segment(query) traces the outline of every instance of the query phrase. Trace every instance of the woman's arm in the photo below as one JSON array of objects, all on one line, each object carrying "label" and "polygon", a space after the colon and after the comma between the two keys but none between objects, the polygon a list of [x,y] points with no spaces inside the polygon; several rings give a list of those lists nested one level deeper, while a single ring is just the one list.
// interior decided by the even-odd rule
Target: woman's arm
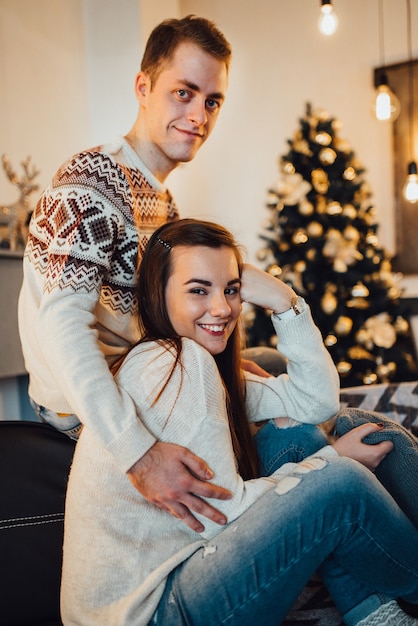
[{"label": "woman's arm", "polygon": [[296,313],[292,308],[296,294],[291,288],[278,279],[253,266],[245,265],[242,277],[241,297],[244,301],[273,310],[272,321],[278,337],[278,345],[282,354],[288,359],[287,373],[274,378],[261,378],[246,371],[247,397],[247,405],[250,421],[257,421],[279,417],[283,417],[303,423],[320,423],[331,418],[339,410],[339,376],[331,357],[323,342],[321,334],[313,321],[309,307],[302,298],[298,299]]},{"label": "woman's arm", "polygon": [[[184,446],[204,460],[213,472],[213,479],[209,482],[230,491],[232,495],[230,500],[216,502],[216,506],[230,522],[236,519],[262,495],[277,484],[275,478],[263,478],[244,482],[237,470],[236,459],[233,450],[226,408],[226,399],[221,379],[214,359],[206,350],[190,339],[183,339],[182,364],[178,365],[157,402],[153,403],[173,366],[173,355],[159,345],[145,344],[136,347],[128,356],[117,375],[117,383],[131,396],[144,423],[149,430],[159,441]],[[222,527],[196,513],[197,517],[205,527],[204,537],[209,538],[218,533]],[[212,505],[214,500],[208,500]]]}]

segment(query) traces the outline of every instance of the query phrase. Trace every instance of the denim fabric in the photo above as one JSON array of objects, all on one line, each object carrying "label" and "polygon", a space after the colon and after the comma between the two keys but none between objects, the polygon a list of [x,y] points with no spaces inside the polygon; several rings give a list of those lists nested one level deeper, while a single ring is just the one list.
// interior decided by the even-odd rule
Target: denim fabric
[{"label": "denim fabric", "polygon": [[310,577],[331,554],[327,571],[332,583],[332,573],[342,569],[355,584],[349,588],[336,584],[333,589],[334,600],[341,613],[356,609],[356,620],[364,618],[379,599],[379,594],[392,598],[400,597],[418,604],[418,532],[372,473],[357,462],[344,458],[327,461],[318,457],[316,461],[303,462],[258,501],[235,522],[229,525],[204,547],[172,572],[152,624],[159,626],[212,626],[222,624],[232,626],[278,626],[287,614]]},{"label": "denim fabric", "polygon": [[77,440],[81,432],[82,425],[78,418],[75,414],[70,414],[60,415],[53,411],[36,403],[33,399],[30,399],[30,403],[38,416],[41,422],[47,423],[68,436],[72,439]]},{"label": "denim fabric", "polygon": [[259,460],[260,476],[267,476],[271,474],[284,464],[290,462],[299,462],[325,446],[328,442],[324,432],[317,426],[306,424],[302,424],[288,428],[278,428],[273,420],[271,420],[257,432],[254,439]]}]

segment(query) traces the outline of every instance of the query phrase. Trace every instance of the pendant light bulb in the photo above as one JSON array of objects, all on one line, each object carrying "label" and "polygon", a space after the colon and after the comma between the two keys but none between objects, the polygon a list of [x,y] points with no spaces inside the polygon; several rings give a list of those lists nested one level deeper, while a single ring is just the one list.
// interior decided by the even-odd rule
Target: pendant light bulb
[{"label": "pendant light bulb", "polygon": [[338,25],[338,18],[334,11],[333,6],[330,0],[321,0],[321,13],[318,22],[319,29],[322,34],[329,36],[335,33],[337,29]]},{"label": "pendant light bulb", "polygon": [[408,166],[408,173],[407,177],[406,182],[403,189],[403,195],[405,200],[411,203],[416,203],[418,200],[418,180],[417,165],[415,161],[411,161]]},{"label": "pendant light bulb", "polygon": [[400,104],[399,100],[389,87],[386,75],[385,74],[381,76],[379,85],[377,87],[375,99],[372,106],[373,113],[378,121],[387,122],[392,122],[398,118],[400,111]]}]

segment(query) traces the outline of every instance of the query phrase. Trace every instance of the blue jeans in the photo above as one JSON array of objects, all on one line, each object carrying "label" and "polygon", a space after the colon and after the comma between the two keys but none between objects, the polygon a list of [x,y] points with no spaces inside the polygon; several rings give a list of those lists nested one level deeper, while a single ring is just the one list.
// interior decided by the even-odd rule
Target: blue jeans
[{"label": "blue jeans", "polygon": [[412,603],[418,603],[418,532],[373,474],[357,462],[344,458],[336,458],[330,462],[319,459],[312,470],[303,463],[279,483],[279,487],[268,492],[238,519],[171,573],[163,596],[151,623],[157,626],[213,626],[222,624],[232,626],[279,626],[312,574],[319,569],[347,625],[355,624],[388,599],[402,597]]},{"label": "blue jeans", "polygon": [[314,453],[326,445],[328,441],[323,431],[317,426],[309,424],[302,424],[288,428],[278,428],[272,419],[267,424],[260,429],[256,434],[254,440],[259,461],[260,476],[266,476],[270,475],[285,463],[293,462],[297,463]]}]

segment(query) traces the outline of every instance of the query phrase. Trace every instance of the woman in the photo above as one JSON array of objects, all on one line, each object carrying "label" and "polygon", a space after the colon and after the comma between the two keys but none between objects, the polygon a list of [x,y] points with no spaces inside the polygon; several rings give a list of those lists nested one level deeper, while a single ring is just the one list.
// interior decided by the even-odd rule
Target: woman
[{"label": "woman", "polygon": [[[409,603],[418,604],[418,532],[367,468],[340,455],[351,454],[373,469],[391,449],[390,441],[367,447],[360,439],[379,427],[370,423],[352,431],[300,463],[287,463],[269,476],[258,478],[257,458],[249,423],[275,419],[280,427],[304,421],[315,423],[329,418],[338,409],[338,377],[310,315],[309,308],[287,285],[251,266],[244,265],[232,235],[218,225],[194,220],[182,220],[162,226],[151,238],[140,267],[137,295],[142,339],[126,356],[116,376],[120,391],[132,397],[147,428],[160,440],[185,446],[206,460],[214,470],[214,481],[231,491],[231,498],[219,504],[229,521],[224,528],[206,520],[206,528],[199,534],[143,498],[118,469],[112,457],[85,426],[76,450],[67,493],[62,593],[63,624],[138,625],[280,624],[313,572],[319,568],[347,624],[414,624],[393,600],[399,596]],[[270,308],[280,347],[289,362],[287,374],[274,378],[261,378],[239,369],[239,318],[242,300]]]}]

